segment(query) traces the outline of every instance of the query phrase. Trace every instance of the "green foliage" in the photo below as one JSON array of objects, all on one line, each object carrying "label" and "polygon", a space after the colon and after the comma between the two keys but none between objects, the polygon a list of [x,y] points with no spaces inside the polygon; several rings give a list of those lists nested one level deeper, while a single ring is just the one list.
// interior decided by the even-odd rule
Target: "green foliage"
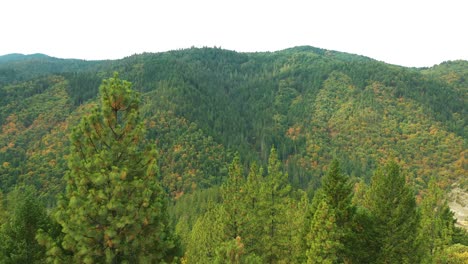
[{"label": "green foliage", "polygon": [[250,166],[249,172],[243,190],[242,202],[245,210],[245,215],[244,219],[245,227],[242,236],[242,240],[245,247],[245,251],[248,253],[253,253],[260,257],[262,250],[262,238],[263,228],[262,215],[260,210],[261,206],[261,188],[264,183],[263,172],[262,168],[259,168],[255,163]]},{"label": "green foliage", "polygon": [[378,169],[375,174],[368,192],[368,201],[369,209],[375,220],[375,228],[377,235],[375,238],[381,246],[376,259],[377,263],[419,263],[418,246],[416,239],[419,222],[419,215],[417,211],[415,199],[413,192],[406,184],[405,176],[400,172],[400,168],[395,162],[391,161],[382,168]]},{"label": "green foliage", "polygon": [[[135,55],[118,61],[105,61],[91,62],[50,58],[45,56],[33,57],[14,56],[0,65],[0,122],[2,133],[9,136],[0,139],[0,176],[4,192],[17,183],[25,182],[36,185],[40,192],[56,194],[63,188],[58,180],[66,168],[64,159],[67,147],[55,150],[42,160],[34,155],[48,150],[48,146],[42,145],[42,137],[54,138],[56,132],[48,127],[57,125],[73,127],[81,110],[78,106],[85,107],[95,99],[97,84],[101,78],[116,70],[121,72],[145,98],[142,113],[148,120],[147,127],[151,138],[165,138],[157,143],[162,154],[160,167],[164,183],[175,196],[220,184],[227,171],[222,169],[231,158],[228,151],[239,152],[245,162],[256,161],[261,165],[267,164],[270,145],[277,146],[280,160],[284,161],[291,183],[294,187],[316,189],[320,184],[320,175],[325,174],[333,157],[341,159],[343,173],[369,180],[377,164],[388,156],[396,157],[420,189],[424,189],[430,178],[436,175],[443,179],[444,186],[467,180],[459,176],[464,174],[465,126],[466,62],[448,62],[429,69],[410,69],[389,65],[358,56],[308,47],[299,47],[272,53],[238,53],[215,48],[189,49],[163,53]],[[61,82],[64,100],[59,103],[47,103],[53,77]],[[10,130],[14,113],[20,133],[5,133]],[[66,145],[68,141],[59,137],[56,143]],[[58,166],[42,165],[50,161]]]},{"label": "green foliage", "polygon": [[6,221],[7,213],[5,206],[5,202],[3,193],[0,190],[0,226]]},{"label": "green foliage", "polygon": [[335,212],[328,206],[326,201],[322,200],[314,214],[314,216],[311,223],[310,232],[308,236],[309,245],[309,249],[307,252],[307,263],[326,263],[330,264],[334,263],[338,263],[338,259],[339,251],[342,250],[343,245],[340,241],[341,233],[336,224]]},{"label": "green foliage", "polygon": [[43,263],[45,259],[45,248],[39,245],[35,238],[36,233],[39,229],[48,231],[52,229],[53,223],[47,214],[44,206],[38,199],[36,190],[32,187],[18,187],[9,193],[7,202],[9,210],[9,214],[6,218],[0,229],[0,263],[22,263],[26,264],[35,263]]},{"label": "green foliage", "polygon": [[356,207],[352,204],[353,194],[352,186],[348,176],[342,174],[338,160],[334,159],[330,165],[328,172],[322,179],[322,183],[321,192],[317,192],[320,200],[320,195],[334,214],[335,222],[336,227],[339,233],[336,239],[344,246],[337,251],[337,258],[340,263],[350,259],[350,256],[355,249],[353,243],[352,236],[356,234],[351,229]]},{"label": "green foliage", "polygon": [[[449,244],[466,242],[466,234],[454,227],[451,243],[438,223],[449,223],[452,216],[445,206],[425,199],[421,204],[421,224],[416,224],[414,196],[431,198],[426,190],[429,179],[436,177],[441,188],[446,189],[454,183],[466,188],[466,100],[468,73],[465,61],[447,62],[427,69],[411,69],[390,65],[360,56],[309,47],[297,47],[273,53],[240,53],[214,48],[196,48],[153,54],[134,55],[121,60],[92,62],[54,59],[43,55],[6,57],[0,64],[0,188],[5,194],[20,184],[34,185],[49,207],[55,206],[55,195],[68,187],[54,215],[64,224],[62,232],[55,230],[41,231],[36,238],[47,248],[48,262],[67,263],[85,260],[75,256],[96,252],[98,262],[105,262],[105,252],[97,247],[90,250],[75,250],[93,239],[102,245],[122,245],[148,252],[155,239],[130,239],[121,232],[160,233],[161,248],[155,247],[151,261],[162,261],[164,252],[174,257],[176,243],[169,229],[173,223],[184,250],[189,264],[197,237],[210,245],[209,262],[231,263],[306,262],[311,223],[322,202],[326,202],[334,221],[336,239],[341,245],[337,250],[336,261],[356,263],[414,262],[430,260],[431,244],[437,246],[437,261],[462,258],[461,247]],[[97,87],[101,79],[116,70],[133,83],[133,88],[142,94],[141,107],[134,92],[114,92],[129,90],[130,83],[124,81],[107,83],[124,89],[108,90],[98,96]],[[366,188],[377,165],[393,156],[407,173],[406,181],[392,169],[379,169],[371,187]],[[209,222],[220,226],[214,245],[205,233]],[[108,250],[108,258],[124,262],[125,255]],[[407,250],[415,250],[419,242],[422,249],[409,258]],[[125,111],[112,111],[120,106],[131,106]],[[166,190],[174,203],[164,201]],[[414,230],[419,231],[419,239],[414,243]],[[244,168],[250,168],[249,175],[244,178]],[[357,180],[353,194],[351,179]],[[240,153],[230,166],[234,153]],[[95,108],[100,99],[102,109]],[[206,215],[214,210],[218,216]],[[315,192],[312,203],[307,199]],[[406,185],[416,188],[414,194]],[[157,228],[151,221],[161,223]],[[109,224],[99,226],[96,221]]]},{"label": "green foliage", "polygon": [[420,205],[421,217],[420,228],[418,237],[422,252],[423,260],[424,263],[434,263],[442,257],[445,248],[452,243],[452,239],[454,227],[454,223],[453,214],[449,208],[443,192],[433,178],[429,184],[429,188]]},{"label": "green foliage", "polygon": [[226,238],[225,231],[226,226],[225,221],[225,211],[223,207],[213,205],[207,212],[198,218],[193,227],[189,241],[187,246],[185,258],[188,263],[213,263],[217,257],[219,247],[223,244]]},{"label": "green foliage", "polygon": [[443,263],[454,264],[463,264],[468,262],[468,246],[459,244],[454,244],[446,249],[445,252],[445,257],[439,260]]},{"label": "green foliage", "polygon": [[[223,146],[214,141],[212,137],[206,135],[195,123],[191,123],[184,118],[175,116],[172,112],[154,111],[147,109],[145,115],[150,116],[147,121],[148,133],[148,137],[156,139],[156,146],[160,156],[158,163],[161,172],[162,182],[165,187],[169,189],[171,195],[177,199],[185,194],[191,193],[199,189],[205,189],[220,185],[227,175],[227,168],[229,155]],[[151,103],[146,103],[143,107],[152,107]]]},{"label": "green foliage", "polygon": [[229,168],[229,173],[228,178],[226,182],[222,187],[223,205],[226,211],[227,231],[228,237],[235,239],[240,236],[243,231],[245,223],[244,224],[246,214],[243,202],[243,192],[244,180],[243,169],[240,161],[240,157],[236,155]]},{"label": "green foliage", "polygon": [[259,205],[258,204],[259,216],[258,223],[263,229],[259,235],[259,240],[263,253],[262,257],[266,262],[271,263],[277,262],[285,257],[288,251],[288,237],[290,225],[287,213],[288,197],[292,187],[289,185],[287,175],[281,169],[281,164],[277,156],[276,150],[273,146],[270,153],[267,175],[264,183],[261,189]]},{"label": "green foliage", "polygon": [[352,204],[353,192],[351,183],[348,176],[342,174],[338,160],[334,159],[331,164],[327,174],[323,177],[322,182],[322,187],[324,195],[324,198],[329,206],[334,209],[337,220],[337,226],[343,227],[352,219],[353,215],[354,208]]},{"label": "green foliage", "polygon": [[55,215],[64,233],[62,245],[66,253],[71,253],[73,262],[96,263],[146,262],[163,261],[168,251],[174,247],[166,210],[166,196],[159,182],[156,161],[156,153],[150,145],[145,144],[145,130],[139,118],[137,94],[131,90],[131,83],[119,79],[118,75],[114,73],[114,77],[104,81],[100,88],[100,108],[95,108],[90,115],[85,116],[74,130],[71,137],[71,149],[69,159],[69,171],[66,176],[67,186],[65,195],[61,198]]},{"label": "green foliage", "polygon": [[286,214],[289,219],[288,224],[289,224],[288,231],[288,254],[284,258],[287,262],[294,263],[305,263],[307,259],[306,253],[309,248],[308,237],[311,225],[312,218],[313,216],[310,211],[309,199],[306,193],[300,190],[293,196],[298,198],[288,200],[288,208]]},{"label": "green foliage", "polygon": [[454,244],[461,244],[467,246],[468,246],[468,230],[467,230],[462,227],[457,227],[455,226],[453,231],[452,239]]}]

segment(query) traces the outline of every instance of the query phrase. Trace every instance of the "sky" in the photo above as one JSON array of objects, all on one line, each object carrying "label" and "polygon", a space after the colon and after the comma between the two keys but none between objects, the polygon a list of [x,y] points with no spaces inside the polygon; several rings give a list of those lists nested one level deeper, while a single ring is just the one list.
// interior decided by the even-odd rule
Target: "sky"
[{"label": "sky", "polygon": [[462,0],[289,0],[282,1],[244,0],[111,0],[0,0],[0,55],[12,53],[41,53],[60,58],[74,58],[91,60],[104,59],[116,59],[145,52],[159,52],[194,47],[216,47],[243,52],[275,51],[297,46],[306,45],[367,56],[388,63],[411,67],[429,67],[447,60],[468,59],[468,1]]}]

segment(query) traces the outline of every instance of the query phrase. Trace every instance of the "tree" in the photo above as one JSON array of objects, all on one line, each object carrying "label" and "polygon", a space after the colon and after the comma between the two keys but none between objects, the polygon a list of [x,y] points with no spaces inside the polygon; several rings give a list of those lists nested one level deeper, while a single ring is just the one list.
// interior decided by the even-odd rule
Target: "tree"
[{"label": "tree", "polygon": [[65,195],[60,197],[56,217],[64,234],[62,246],[72,257],[73,262],[88,263],[115,263],[160,262],[166,258],[169,251],[175,247],[166,210],[166,195],[159,183],[155,149],[145,139],[145,130],[139,115],[139,100],[136,92],[131,89],[131,83],[120,79],[117,73],[111,78],[104,80],[100,88],[100,105],[87,116],[83,117],[80,124],[72,132],[68,171],[65,177],[67,183]]},{"label": "tree", "polygon": [[413,192],[406,184],[405,176],[400,172],[400,168],[396,163],[391,161],[383,168],[378,169],[372,179],[371,185],[368,194],[368,201],[369,209],[375,220],[376,241],[380,244],[380,250],[377,255],[376,263],[419,263],[416,238],[419,220],[415,199]]},{"label": "tree", "polygon": [[263,224],[260,212],[261,191],[261,187],[263,184],[263,170],[257,167],[256,163],[253,163],[250,167],[249,173],[243,189],[245,190],[243,197],[243,202],[246,214],[245,219],[245,228],[243,240],[247,253],[252,253],[259,256],[262,251],[261,244],[261,240],[263,232]]},{"label": "tree", "polygon": [[47,214],[44,205],[37,199],[37,193],[35,189],[27,186],[28,187],[18,187],[11,192],[8,196],[8,204],[10,215],[6,218],[6,222],[1,226],[0,233],[0,263],[22,263],[26,264],[33,263],[43,263],[45,259],[45,248],[39,245],[35,238],[38,229],[49,230],[54,226]]},{"label": "tree", "polygon": [[4,201],[4,196],[1,190],[0,192],[0,226],[6,221],[7,211],[6,213]]},{"label": "tree", "polygon": [[328,172],[322,179],[322,187],[324,195],[324,199],[326,199],[327,204],[333,209],[335,213],[336,221],[338,227],[342,228],[346,226],[351,219],[353,215],[355,209],[352,203],[353,196],[353,192],[352,185],[349,180],[349,177],[345,175],[341,172],[340,166],[338,160],[334,159],[331,163]]},{"label": "tree", "polygon": [[197,219],[192,229],[185,256],[187,263],[203,264],[204,263],[212,263],[218,258],[218,253],[226,240],[225,232],[226,224],[225,219],[226,213],[222,205],[211,205],[208,211]]},{"label": "tree", "polygon": [[340,232],[337,227],[335,214],[332,209],[328,205],[326,200],[322,200],[319,205],[315,213],[311,223],[310,232],[308,236],[309,245],[309,249],[307,252],[307,263],[326,263],[332,264],[338,262],[338,252],[342,249],[343,245],[340,241]]},{"label": "tree", "polygon": [[288,178],[287,174],[283,173],[281,169],[281,164],[277,156],[276,149],[272,147],[268,163],[268,172],[265,183],[263,184],[260,195],[261,199],[259,206],[260,222],[263,227],[261,238],[263,252],[262,256],[267,263],[275,263],[287,256],[289,225],[287,213],[287,201],[291,188],[291,187],[288,183]]},{"label": "tree", "polygon": [[454,229],[454,221],[453,214],[448,206],[447,201],[444,196],[444,192],[437,185],[434,178],[429,182],[429,188],[420,205],[421,215],[421,220],[419,230],[418,239],[421,247],[423,263],[432,263],[441,258],[445,249],[452,243],[452,237]]},{"label": "tree", "polygon": [[323,198],[334,213],[336,221],[336,226],[339,230],[339,242],[344,245],[337,253],[339,262],[344,262],[345,260],[349,260],[353,250],[353,245],[351,236],[353,235],[351,228],[354,215],[356,210],[354,205],[352,204],[353,194],[353,189],[348,177],[341,172],[340,166],[338,160],[334,159],[331,163],[327,174],[322,179],[322,192]]},{"label": "tree", "polygon": [[291,263],[303,263],[307,261],[307,257],[306,253],[308,249],[308,236],[310,229],[313,216],[310,210],[309,205],[309,201],[307,193],[301,190],[297,190],[297,194],[300,199],[299,201],[290,199],[291,205],[289,208],[288,215],[291,218],[289,232],[290,230],[289,253],[291,256]]},{"label": "tree", "polygon": [[231,164],[229,168],[228,179],[222,187],[223,205],[225,209],[227,219],[227,234],[231,239],[235,239],[240,236],[242,237],[241,233],[243,233],[245,214],[244,206],[243,201],[243,190],[244,182],[243,169],[241,164],[239,155],[236,155]]}]

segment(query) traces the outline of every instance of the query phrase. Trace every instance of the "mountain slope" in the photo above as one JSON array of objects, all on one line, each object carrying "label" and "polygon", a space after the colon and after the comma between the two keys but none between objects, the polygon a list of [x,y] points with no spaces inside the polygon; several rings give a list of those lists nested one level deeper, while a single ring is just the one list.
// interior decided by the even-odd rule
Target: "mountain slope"
[{"label": "mountain slope", "polygon": [[211,48],[181,50],[162,53],[137,55],[114,61],[85,61],[45,58],[26,60],[11,60],[0,64],[0,181],[4,192],[19,182],[34,183],[47,194],[60,191],[60,180],[66,168],[68,133],[79,117],[93,106],[100,80],[116,71],[142,93],[142,109],[147,122],[149,136],[160,150],[160,159],[163,181],[175,197],[198,188],[206,188],[220,183],[226,175],[226,166],[234,152],[239,152],[244,161],[265,163],[271,146],[275,145],[289,173],[290,181],[297,187],[314,189],[333,156],[341,159],[345,173],[369,180],[374,168],[384,160],[396,158],[419,188],[424,188],[428,179],[434,176],[447,186],[455,182],[466,188],[466,128],[467,62],[450,62],[428,69],[412,69],[390,65],[360,56],[307,47],[299,47],[271,53],[243,53]]}]

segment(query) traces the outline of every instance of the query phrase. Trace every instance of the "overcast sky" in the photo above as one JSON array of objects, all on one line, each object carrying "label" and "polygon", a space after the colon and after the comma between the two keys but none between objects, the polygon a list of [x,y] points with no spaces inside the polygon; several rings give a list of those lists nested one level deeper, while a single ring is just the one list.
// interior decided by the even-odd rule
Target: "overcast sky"
[{"label": "overcast sky", "polygon": [[301,45],[306,45],[363,55],[394,64],[406,66],[431,66],[447,60],[463,59],[468,61],[468,0],[307,0],[265,1],[257,0],[126,0],[0,0],[0,55],[11,53],[44,53],[55,57],[87,59],[115,59],[143,52],[157,52],[192,47],[215,46],[238,51],[274,51]]}]

